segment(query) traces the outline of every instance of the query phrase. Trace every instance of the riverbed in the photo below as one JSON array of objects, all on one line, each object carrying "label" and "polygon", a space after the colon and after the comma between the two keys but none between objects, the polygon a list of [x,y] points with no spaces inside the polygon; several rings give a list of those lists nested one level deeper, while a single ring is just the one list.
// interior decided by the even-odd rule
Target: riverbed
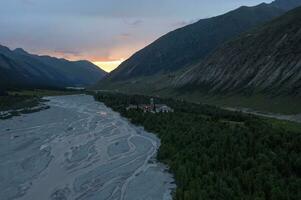
[{"label": "riverbed", "polygon": [[171,200],[171,192],[175,187],[173,178],[164,165],[157,162],[155,158],[160,142],[156,136],[130,124],[127,120],[101,103],[94,101],[93,97],[85,95],[73,95],[69,96],[47,97],[49,109],[0,121],[0,200],[7,200],[72,200],[141,200],[145,199],[154,200]]}]

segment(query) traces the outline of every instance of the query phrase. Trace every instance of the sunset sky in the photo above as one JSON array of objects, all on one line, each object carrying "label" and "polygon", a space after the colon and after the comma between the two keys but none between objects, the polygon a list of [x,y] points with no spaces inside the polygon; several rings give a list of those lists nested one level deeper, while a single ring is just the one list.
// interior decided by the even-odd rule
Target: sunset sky
[{"label": "sunset sky", "polygon": [[[32,53],[41,54],[46,54],[73,60],[87,59],[101,67],[106,71],[110,71],[116,67],[136,51],[142,48],[164,34],[170,31],[201,19],[217,15],[233,9],[242,5],[254,5],[263,2],[263,0],[0,0],[0,44],[13,48],[21,47]],[[270,2],[273,0],[267,0],[264,2]]]}]

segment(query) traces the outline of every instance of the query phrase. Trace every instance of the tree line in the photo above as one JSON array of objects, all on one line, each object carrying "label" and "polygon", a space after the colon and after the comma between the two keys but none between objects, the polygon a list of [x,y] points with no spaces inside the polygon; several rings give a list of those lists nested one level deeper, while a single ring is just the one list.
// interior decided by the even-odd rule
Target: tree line
[{"label": "tree line", "polygon": [[267,120],[251,115],[223,110],[213,106],[196,104],[170,99],[154,99],[158,102],[163,102],[173,108],[176,112],[155,114],[149,113],[144,113],[139,110],[126,111],[125,107],[129,104],[149,102],[149,97],[134,95],[133,96],[120,94],[104,93],[95,95],[95,98],[115,110],[135,124],[144,126],[146,130],[157,134],[161,140],[161,144],[158,154],[158,159],[168,165],[175,178],[177,187],[173,197],[177,200],[205,200],[209,199],[230,200],[301,200],[301,132],[292,132],[284,128],[274,128]]}]

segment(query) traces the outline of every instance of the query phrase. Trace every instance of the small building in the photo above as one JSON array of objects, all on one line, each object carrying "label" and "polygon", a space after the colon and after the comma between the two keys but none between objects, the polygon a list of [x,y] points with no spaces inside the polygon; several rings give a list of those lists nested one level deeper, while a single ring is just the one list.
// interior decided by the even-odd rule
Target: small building
[{"label": "small building", "polygon": [[138,105],[129,105],[126,109],[127,111],[135,109],[138,109],[139,108]]},{"label": "small building", "polygon": [[156,106],[155,104],[155,109],[156,113],[165,113],[174,112],[174,110],[168,106],[164,104],[157,104]]},{"label": "small building", "polygon": [[150,99],[150,104],[146,104],[132,105],[134,104],[129,105],[126,109],[127,111],[131,110],[135,110],[139,109],[146,113],[146,112],[157,113],[165,113],[174,112],[174,110],[168,106],[164,104],[155,104],[155,103],[153,98]]},{"label": "small building", "polygon": [[153,110],[153,109],[152,105],[145,104],[141,104],[140,106],[139,104],[139,108],[144,112],[152,112]]}]

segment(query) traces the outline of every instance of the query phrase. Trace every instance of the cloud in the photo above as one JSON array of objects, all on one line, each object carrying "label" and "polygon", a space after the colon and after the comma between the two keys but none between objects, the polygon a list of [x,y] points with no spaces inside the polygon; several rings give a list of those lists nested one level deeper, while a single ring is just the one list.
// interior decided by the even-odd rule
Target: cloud
[{"label": "cloud", "polygon": [[7,46],[14,48],[21,47],[33,53],[46,54],[73,59],[88,59],[92,61],[113,61],[127,58],[135,52],[164,34],[175,29],[195,22],[197,20],[191,20],[220,14],[244,4],[250,5],[259,3],[263,0],[239,0],[233,1],[211,0],[97,0],[90,0],[86,1],[80,0],[0,0],[0,42]]},{"label": "cloud", "polygon": [[62,54],[68,54],[74,56],[81,56],[82,55],[81,52],[73,50],[71,50],[58,49],[54,50],[55,53]]},{"label": "cloud", "polygon": [[132,37],[132,35],[128,33],[123,33],[118,36],[122,39],[128,39]]},{"label": "cloud", "polygon": [[184,20],[175,22],[170,25],[173,27],[182,27],[195,23],[199,21],[201,19],[193,19],[191,20],[187,20],[189,21]]},{"label": "cloud", "polygon": [[136,20],[132,22],[131,21],[130,25],[135,26],[141,25],[143,22],[143,20]]},{"label": "cloud", "polygon": [[143,20],[141,19],[130,19],[124,18],[123,20],[125,24],[131,26],[131,27],[135,27],[139,26],[143,24]]}]

